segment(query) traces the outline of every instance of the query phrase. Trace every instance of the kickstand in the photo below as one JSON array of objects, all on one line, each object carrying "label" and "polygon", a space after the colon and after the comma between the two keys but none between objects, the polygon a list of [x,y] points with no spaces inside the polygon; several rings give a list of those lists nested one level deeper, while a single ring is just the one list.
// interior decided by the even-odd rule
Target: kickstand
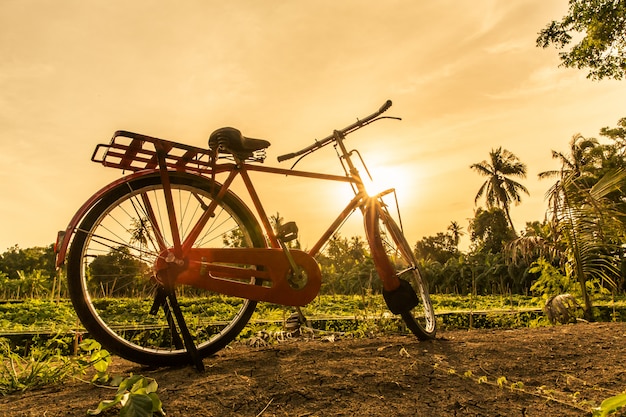
[{"label": "kickstand", "polygon": [[167,297],[169,301],[169,304],[178,325],[178,327],[182,336],[185,347],[191,362],[199,372],[203,372],[205,370],[203,362],[192,338],[183,316],[174,291],[173,289],[166,289]]},{"label": "kickstand", "polygon": [[153,304],[150,310],[149,314],[153,315],[157,314],[159,309],[162,308],[171,334],[172,342],[176,349],[184,349],[184,344],[178,332],[175,320],[173,316],[165,289],[160,285],[157,290]]},{"label": "kickstand", "polygon": [[309,326],[309,324],[300,307],[296,305],[296,309],[300,323],[305,325]]}]

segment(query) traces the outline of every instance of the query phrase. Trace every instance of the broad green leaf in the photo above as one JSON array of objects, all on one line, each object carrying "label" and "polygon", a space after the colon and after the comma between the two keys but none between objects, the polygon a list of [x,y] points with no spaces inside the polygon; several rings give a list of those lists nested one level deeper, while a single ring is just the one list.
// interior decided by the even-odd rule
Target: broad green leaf
[{"label": "broad green leaf", "polygon": [[151,378],[147,378],[146,380],[148,383],[146,387],[146,392],[147,394],[154,393],[156,392],[158,388],[158,384],[155,380]]},{"label": "broad green leaf", "polygon": [[152,411],[156,413],[161,413],[159,414],[165,416],[165,413],[162,407],[162,403],[157,394],[155,393],[150,393],[147,395],[151,398],[152,402]]},{"label": "broad green leaf", "polygon": [[101,372],[106,372],[111,361],[111,356],[109,352],[105,350],[101,350],[94,352],[91,357],[91,361],[93,362],[93,366],[96,371]]},{"label": "broad green leaf", "polygon": [[605,399],[601,404],[599,408],[595,409],[593,413],[593,417],[604,417],[618,410],[626,405],[626,393],[622,393],[612,397]]},{"label": "broad green leaf", "polygon": [[121,417],[152,417],[153,413],[152,409],[153,407],[153,402],[151,398],[147,395],[143,394],[131,394],[128,398],[128,400],[123,408],[121,409],[120,414]]},{"label": "broad green leaf", "polygon": [[96,409],[94,410],[89,409],[87,412],[90,415],[97,415],[106,410],[120,403],[121,397],[116,396],[113,400],[109,400],[101,401]]},{"label": "broad green leaf", "polygon": [[92,339],[84,339],[79,345],[82,350],[87,351],[91,351],[100,350],[102,345],[98,342]]},{"label": "broad green leaf", "polygon": [[118,393],[127,391],[131,391],[133,386],[139,381],[143,379],[144,377],[140,375],[133,375],[131,374],[130,376],[121,382],[118,389]]}]

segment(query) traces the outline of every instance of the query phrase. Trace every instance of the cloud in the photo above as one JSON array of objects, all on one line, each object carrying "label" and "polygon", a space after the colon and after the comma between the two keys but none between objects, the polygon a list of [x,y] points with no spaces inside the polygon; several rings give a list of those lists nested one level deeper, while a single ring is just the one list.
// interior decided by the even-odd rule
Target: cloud
[{"label": "cloud", "polygon": [[485,53],[498,55],[512,53],[521,52],[529,48],[528,47],[527,43],[520,40],[506,40],[501,42],[484,47]]},{"label": "cloud", "polygon": [[556,91],[564,91],[583,80],[585,76],[578,72],[568,71],[557,67],[544,65],[531,71],[518,85],[511,89],[494,93],[486,93],[487,97],[498,101],[522,99],[544,95]]}]

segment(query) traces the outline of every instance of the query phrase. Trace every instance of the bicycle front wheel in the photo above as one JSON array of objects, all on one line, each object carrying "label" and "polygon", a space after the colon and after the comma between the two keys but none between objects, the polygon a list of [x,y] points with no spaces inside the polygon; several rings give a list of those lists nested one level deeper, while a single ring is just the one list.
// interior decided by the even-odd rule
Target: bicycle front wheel
[{"label": "bicycle front wheel", "polygon": [[[70,295],[78,316],[90,335],[106,348],[122,357],[138,363],[160,366],[175,366],[189,363],[189,357],[179,334],[172,310],[164,296],[163,287],[155,277],[154,266],[164,247],[172,247],[172,235],[160,177],[157,173],[134,178],[110,190],[91,208],[76,231],[70,248],[67,271]],[[250,318],[256,306],[256,302],[222,295],[189,286],[178,285],[175,291],[180,309],[200,357],[205,357],[224,347],[238,335]],[[265,242],[260,227],[254,216],[239,198],[229,192],[220,201],[209,222],[205,225],[196,242],[196,247],[265,247]],[[172,171],[170,178],[177,226],[182,240],[191,231],[201,215],[209,206],[220,185],[198,176]]]},{"label": "bicycle front wheel", "polygon": [[366,218],[366,229],[368,233],[368,239],[377,270],[379,274],[393,274],[401,280],[401,289],[403,293],[398,304],[392,306],[386,296],[387,303],[392,311],[399,314],[413,334],[421,340],[426,340],[434,338],[436,333],[436,320],[427,285],[419,269],[415,256],[401,230],[386,209],[382,207],[382,203],[376,202]]}]

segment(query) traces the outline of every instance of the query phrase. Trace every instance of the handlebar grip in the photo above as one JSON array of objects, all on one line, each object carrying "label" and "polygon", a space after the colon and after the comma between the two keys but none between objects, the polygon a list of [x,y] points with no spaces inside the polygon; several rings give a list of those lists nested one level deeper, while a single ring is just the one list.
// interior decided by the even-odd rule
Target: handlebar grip
[{"label": "handlebar grip", "polygon": [[392,101],[391,100],[387,100],[379,110],[379,113],[382,113],[389,109],[392,105]]},{"label": "handlebar grip", "polygon": [[277,157],[278,162],[281,162],[295,157],[296,155],[297,157],[296,153],[290,153],[288,154],[282,155]]}]

